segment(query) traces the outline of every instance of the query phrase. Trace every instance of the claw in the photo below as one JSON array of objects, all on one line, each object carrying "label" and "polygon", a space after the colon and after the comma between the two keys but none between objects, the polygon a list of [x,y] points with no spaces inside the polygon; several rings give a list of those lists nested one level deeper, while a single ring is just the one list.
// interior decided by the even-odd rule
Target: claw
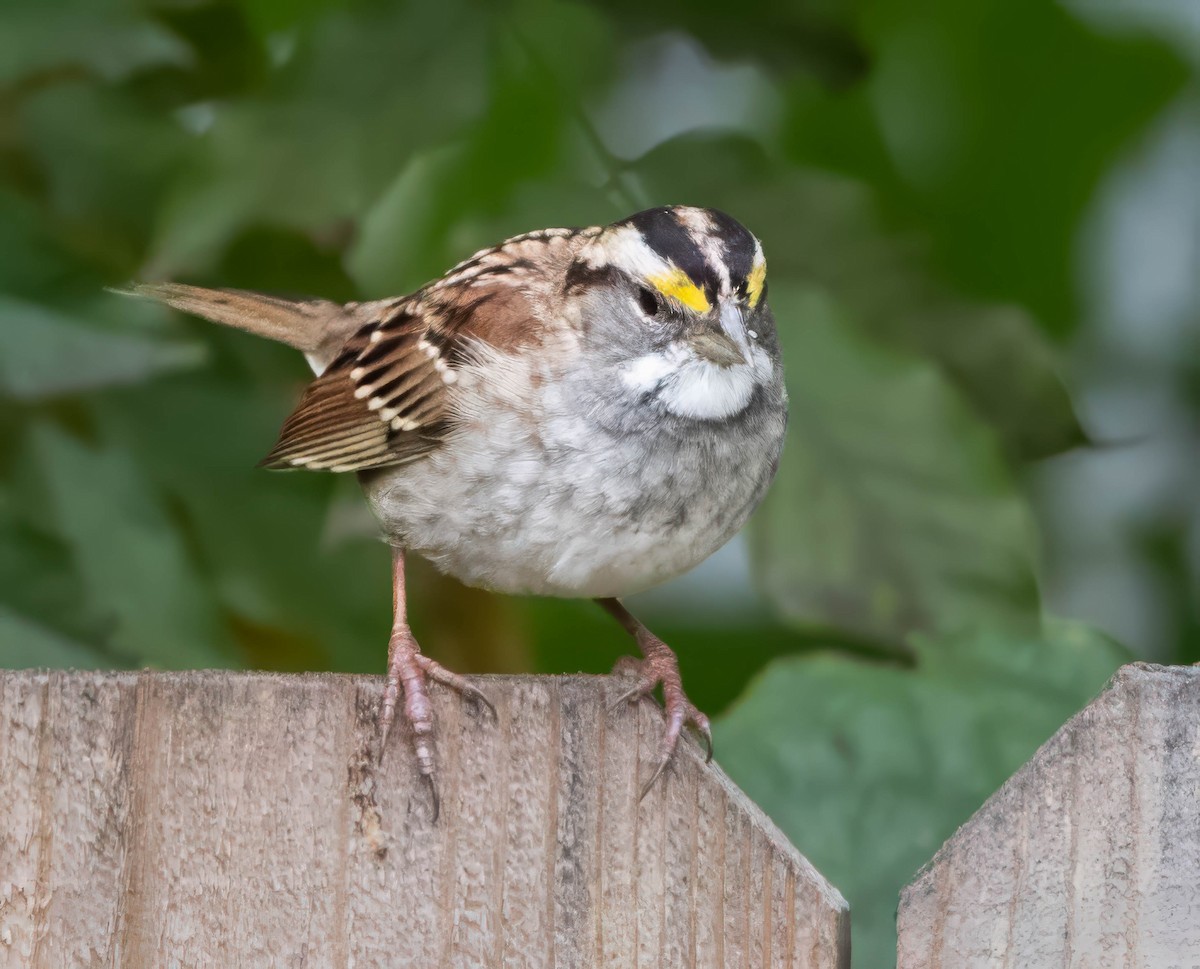
[{"label": "claw", "polygon": [[710,763],[713,755],[713,743],[710,723],[707,717],[692,704],[683,691],[674,654],[661,642],[642,627],[638,632],[638,641],[646,657],[640,661],[623,657],[613,672],[627,670],[632,666],[638,673],[635,684],[621,693],[607,705],[607,714],[612,715],[623,705],[652,695],[660,683],[663,687],[665,731],[660,743],[655,768],[650,778],[641,789],[639,800],[643,799],[662,775],[673,757],[684,726],[691,726],[702,740],[706,751],[705,763]]},{"label": "claw", "polygon": [[650,684],[648,688],[643,682],[640,681],[631,688],[623,693],[608,705],[607,712],[610,715],[614,713],[621,707],[627,703],[638,700],[652,692],[654,688],[655,684]]},{"label": "claw", "polygon": [[486,709],[493,722],[498,724],[499,719],[497,710],[484,693],[468,682],[466,678],[447,669],[422,654],[418,654],[417,662],[430,680],[453,689],[479,710]]},{"label": "claw", "polygon": [[379,713],[379,763],[383,760],[391,727],[403,692],[403,716],[409,725],[420,776],[429,788],[431,800],[431,821],[436,822],[440,814],[440,799],[434,777],[434,758],[433,749],[434,727],[433,712],[429,697],[429,682],[436,682],[456,690],[478,709],[487,708],[494,723],[498,723],[498,712],[484,694],[463,678],[423,655],[407,624],[406,592],[403,550],[396,548],[393,552],[393,628],[389,646],[387,679]]},{"label": "claw", "polygon": [[377,763],[382,765],[387,746],[387,742],[394,719],[400,692],[400,681],[398,669],[389,668],[387,680],[381,704],[379,719],[379,745]]},{"label": "claw", "polygon": [[639,801],[643,800],[661,776],[673,758],[678,739],[686,722],[703,738],[706,748],[705,764],[712,761],[713,748],[710,725],[707,717],[685,699],[682,707],[668,708],[667,715],[667,729],[660,744],[658,760],[651,776],[641,789]]},{"label": "claw", "polygon": [[423,774],[422,778],[426,785],[429,791],[431,804],[430,819],[430,824],[436,824],[440,815],[440,797],[435,780],[431,774]]},{"label": "claw", "polygon": [[664,760],[660,760],[652,774],[646,783],[642,787],[639,797],[639,803],[644,799],[663,773],[670,758]]},{"label": "claw", "polygon": [[498,722],[498,712],[486,696],[462,677],[421,654],[415,640],[405,626],[394,629],[389,651],[389,668],[379,716],[379,732],[380,736],[379,763],[383,760],[389,734],[399,705],[411,730],[413,747],[421,777],[431,788],[433,820],[440,814],[440,800],[433,780],[434,766],[433,738],[434,730],[433,714],[429,696],[429,682],[439,683],[458,692],[478,709],[486,709],[494,722]]},{"label": "claw", "polygon": [[490,718],[493,725],[499,725],[499,718],[497,710],[483,692],[471,686],[468,691],[464,691],[464,698],[474,705],[477,716],[481,710],[485,710]]}]

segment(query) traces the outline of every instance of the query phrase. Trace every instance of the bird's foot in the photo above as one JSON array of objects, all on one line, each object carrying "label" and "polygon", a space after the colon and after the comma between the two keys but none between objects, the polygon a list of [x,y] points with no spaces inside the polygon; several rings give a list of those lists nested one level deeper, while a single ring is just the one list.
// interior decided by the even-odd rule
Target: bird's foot
[{"label": "bird's foot", "polygon": [[663,772],[673,756],[684,726],[690,726],[700,735],[706,746],[706,763],[712,760],[713,744],[709,720],[688,698],[684,692],[676,656],[663,642],[643,628],[636,638],[645,658],[639,660],[625,656],[614,669],[614,673],[634,672],[637,681],[610,705],[610,713],[627,702],[636,702],[644,697],[651,696],[660,684],[663,690],[665,731],[659,745],[653,773],[642,789],[640,797],[644,798]]},{"label": "bird's foot", "polygon": [[486,696],[460,675],[448,670],[433,660],[423,655],[415,639],[407,628],[394,630],[390,641],[387,678],[379,716],[379,757],[382,762],[389,734],[395,719],[400,697],[403,693],[403,716],[409,726],[420,775],[429,786],[433,803],[432,814],[435,821],[439,812],[439,798],[433,778],[435,764],[433,751],[434,723],[428,688],[430,682],[439,683],[454,690],[479,709],[487,709],[494,722],[497,718],[496,710]]}]

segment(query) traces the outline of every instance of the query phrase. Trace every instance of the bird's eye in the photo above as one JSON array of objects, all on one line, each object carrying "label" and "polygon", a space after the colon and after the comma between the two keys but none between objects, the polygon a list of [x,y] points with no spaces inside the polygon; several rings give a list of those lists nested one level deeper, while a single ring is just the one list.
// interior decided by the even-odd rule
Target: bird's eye
[{"label": "bird's eye", "polygon": [[657,315],[660,307],[658,298],[651,290],[645,287],[640,287],[638,293],[638,302],[643,312],[648,316],[652,317]]}]

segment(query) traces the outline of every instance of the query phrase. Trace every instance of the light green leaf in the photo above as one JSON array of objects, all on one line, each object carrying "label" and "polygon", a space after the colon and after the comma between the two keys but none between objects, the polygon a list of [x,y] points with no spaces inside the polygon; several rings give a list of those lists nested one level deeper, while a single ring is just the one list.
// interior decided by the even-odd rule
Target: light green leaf
[{"label": "light green leaf", "polygon": [[285,226],[337,244],[353,224],[388,187],[413,154],[450,140],[478,115],[487,97],[487,17],[480,11],[465,11],[459,3],[354,7],[328,11],[317,23],[295,32],[281,61],[254,95],[206,105],[196,114],[199,132],[189,163],[178,171],[162,210],[148,271],[155,276],[176,276],[215,261],[223,248],[249,225]]},{"label": "light green leaf", "polygon": [[45,306],[0,296],[0,394],[21,400],[32,401],[85,392],[112,385],[134,383],[166,371],[197,365],[204,360],[204,348],[197,344],[99,328]]},{"label": "light green leaf", "polygon": [[751,531],[754,558],[767,594],[787,618],[799,624],[828,626],[895,643],[914,629],[958,629],[988,618],[1019,621],[1037,613],[1033,565],[1034,539],[1026,504],[1010,476],[991,432],[964,404],[932,364],[877,346],[855,333],[835,304],[817,292],[777,281],[771,284],[771,300],[783,333],[790,400],[788,437],[778,477]]},{"label": "light green leaf", "polygon": [[348,270],[365,293],[380,294],[418,286],[423,282],[422,273],[436,271],[425,264],[428,258],[426,251],[438,232],[443,230],[447,171],[460,165],[461,149],[445,147],[418,154],[412,158],[363,219],[360,230],[347,259]]},{"label": "light green leaf", "polygon": [[843,892],[851,906],[855,964],[881,967],[895,964],[895,914],[899,891],[954,830],[1063,723],[1095,694],[1127,656],[1119,646],[1080,626],[1054,623],[1041,636],[1011,637],[992,631],[945,639],[916,638],[916,669],[889,668],[827,654],[775,661],[715,727],[718,756],[732,778],[775,820],[804,854]]},{"label": "light green leaf", "polygon": [[53,4],[32,0],[6,0],[0,15],[0,83],[6,83],[32,72],[85,67],[110,80],[118,80],[150,65],[187,63],[189,56],[186,47],[166,29],[148,18],[130,0],[54,0]]},{"label": "light green leaf", "polygon": [[[372,207],[348,256],[348,267],[365,291],[380,295],[421,284],[477,250],[511,235],[543,226],[585,224],[602,196],[595,182],[612,174],[598,172],[597,146],[587,142],[588,130],[581,101],[605,69],[610,41],[604,20],[583,7],[548,8],[539,3],[518,7],[488,49],[491,74],[488,103],[479,123],[457,138],[413,155]],[[621,215],[619,211],[605,211],[608,219]]]}]

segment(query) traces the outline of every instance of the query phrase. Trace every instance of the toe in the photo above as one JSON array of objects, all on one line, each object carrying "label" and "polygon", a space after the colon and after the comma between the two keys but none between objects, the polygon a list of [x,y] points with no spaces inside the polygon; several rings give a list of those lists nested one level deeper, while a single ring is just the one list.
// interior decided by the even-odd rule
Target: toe
[{"label": "toe", "polygon": [[647,687],[644,681],[640,680],[630,688],[624,691],[608,705],[607,712],[611,715],[627,703],[636,702],[653,691],[656,684],[651,684]]},{"label": "toe", "polygon": [[398,676],[388,675],[381,705],[378,724],[379,740],[378,760],[382,763],[383,758],[391,728],[394,722],[400,691],[400,681]]},{"label": "toe", "polygon": [[445,668],[435,661],[421,655],[418,659],[419,664],[429,679],[452,689],[479,709],[486,709],[494,723],[499,723],[498,713],[495,707],[483,692],[468,682],[466,678]]},{"label": "toe", "polygon": [[477,712],[481,710],[486,710],[493,724],[499,724],[499,718],[498,713],[495,707],[483,692],[472,686],[462,691],[465,698],[475,706]]}]

